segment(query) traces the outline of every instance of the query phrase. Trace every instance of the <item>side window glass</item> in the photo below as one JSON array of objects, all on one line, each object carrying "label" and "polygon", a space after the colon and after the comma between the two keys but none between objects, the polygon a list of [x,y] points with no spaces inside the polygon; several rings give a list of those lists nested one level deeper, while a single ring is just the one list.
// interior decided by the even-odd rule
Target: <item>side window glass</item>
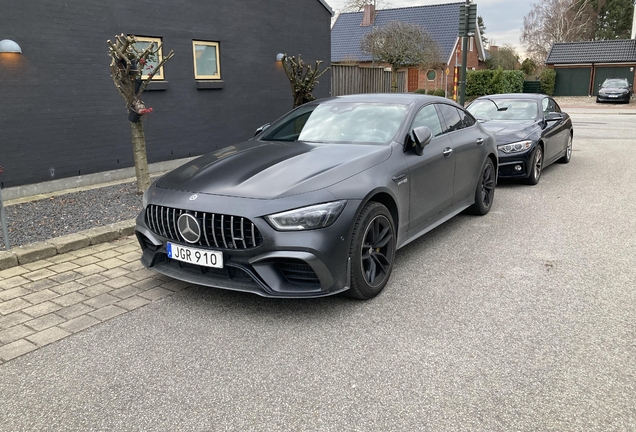
[{"label": "side window glass", "polygon": [[434,105],[427,105],[422,108],[417,114],[412,124],[411,131],[418,127],[424,126],[428,127],[431,131],[433,136],[438,136],[442,134],[442,130],[441,123]]},{"label": "side window glass", "polygon": [[552,112],[560,112],[560,110],[557,111],[557,107],[556,103],[553,99],[549,98],[544,98],[543,101],[543,110],[545,115],[546,115]]},{"label": "side window glass", "polygon": [[461,125],[460,128],[467,128],[473,126],[475,123],[475,119],[468,113],[460,109],[457,110],[460,116],[461,121]]},{"label": "side window glass", "polygon": [[452,106],[444,104],[437,104],[438,107],[446,124],[446,130],[442,131],[445,133],[454,131],[462,128],[462,120],[457,109]]}]

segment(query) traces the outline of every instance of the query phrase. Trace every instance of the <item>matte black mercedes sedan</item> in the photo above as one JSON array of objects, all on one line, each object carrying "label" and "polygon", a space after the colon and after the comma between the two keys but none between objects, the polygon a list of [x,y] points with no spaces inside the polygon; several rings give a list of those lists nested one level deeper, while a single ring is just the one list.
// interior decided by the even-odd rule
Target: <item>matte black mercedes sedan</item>
[{"label": "matte black mercedes sedan", "polygon": [[494,138],[469,114],[458,105],[443,98],[406,94],[379,94],[336,97],[302,105],[262,130],[251,140],[227,147],[194,160],[156,180],[143,197],[143,210],[137,219],[136,234],[143,252],[141,261],[147,267],[174,278],[202,285],[254,293],[269,297],[318,297],[346,291],[355,298],[366,299],[374,297],[384,288],[392,271],[396,250],[464,210],[481,215],[488,213],[493,203],[498,161]]},{"label": "matte black mercedes sedan", "polygon": [[543,169],[554,162],[569,163],[572,153],[573,126],[568,113],[563,112],[555,100],[549,96],[537,94],[498,94],[477,98],[466,108],[481,124],[485,129],[493,133],[497,142],[499,161],[498,178],[520,179],[529,185],[537,185]]}]

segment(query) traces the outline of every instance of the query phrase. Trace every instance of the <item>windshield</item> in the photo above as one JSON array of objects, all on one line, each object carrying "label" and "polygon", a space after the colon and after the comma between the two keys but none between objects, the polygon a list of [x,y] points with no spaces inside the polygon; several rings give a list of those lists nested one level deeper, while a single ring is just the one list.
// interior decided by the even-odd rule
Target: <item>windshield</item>
[{"label": "windshield", "polygon": [[323,104],[310,104],[304,105],[293,111],[270,127],[261,139],[271,141],[298,141],[328,143],[389,143],[396,134],[406,115],[407,106],[398,104],[365,103],[335,102],[331,101]]},{"label": "windshield", "polygon": [[537,101],[528,99],[477,99],[467,109],[471,114],[479,120],[534,120],[538,115]]},{"label": "windshield", "polygon": [[603,83],[602,87],[605,88],[623,88],[628,86],[628,85],[626,80],[618,79],[610,79],[612,80],[607,80]]}]

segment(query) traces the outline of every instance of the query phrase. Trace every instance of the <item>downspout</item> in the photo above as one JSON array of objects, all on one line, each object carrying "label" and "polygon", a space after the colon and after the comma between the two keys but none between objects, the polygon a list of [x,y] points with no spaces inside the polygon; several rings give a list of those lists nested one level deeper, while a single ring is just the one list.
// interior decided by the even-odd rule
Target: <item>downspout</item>
[{"label": "downspout", "polygon": [[589,85],[589,89],[588,96],[591,97],[594,95],[594,88],[595,76],[596,72],[595,63],[592,62],[591,71],[591,76]]}]

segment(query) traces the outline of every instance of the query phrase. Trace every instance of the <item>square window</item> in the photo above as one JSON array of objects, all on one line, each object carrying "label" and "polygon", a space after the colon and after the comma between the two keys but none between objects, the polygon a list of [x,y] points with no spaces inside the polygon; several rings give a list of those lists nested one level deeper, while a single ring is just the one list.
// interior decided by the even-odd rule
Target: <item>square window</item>
[{"label": "square window", "polygon": [[[146,79],[153,69],[156,68],[162,59],[162,39],[160,38],[144,37],[134,36],[137,41],[134,45],[136,50],[142,52],[152,43],[154,42],[153,51],[160,47],[154,56],[154,58],[149,58],[142,71],[142,79]],[[154,80],[164,80],[163,67],[151,78]]]},{"label": "square window", "polygon": [[199,80],[214,79],[221,79],[220,73],[219,52],[219,43],[217,42],[193,41],[193,51],[194,65],[195,79]]}]

